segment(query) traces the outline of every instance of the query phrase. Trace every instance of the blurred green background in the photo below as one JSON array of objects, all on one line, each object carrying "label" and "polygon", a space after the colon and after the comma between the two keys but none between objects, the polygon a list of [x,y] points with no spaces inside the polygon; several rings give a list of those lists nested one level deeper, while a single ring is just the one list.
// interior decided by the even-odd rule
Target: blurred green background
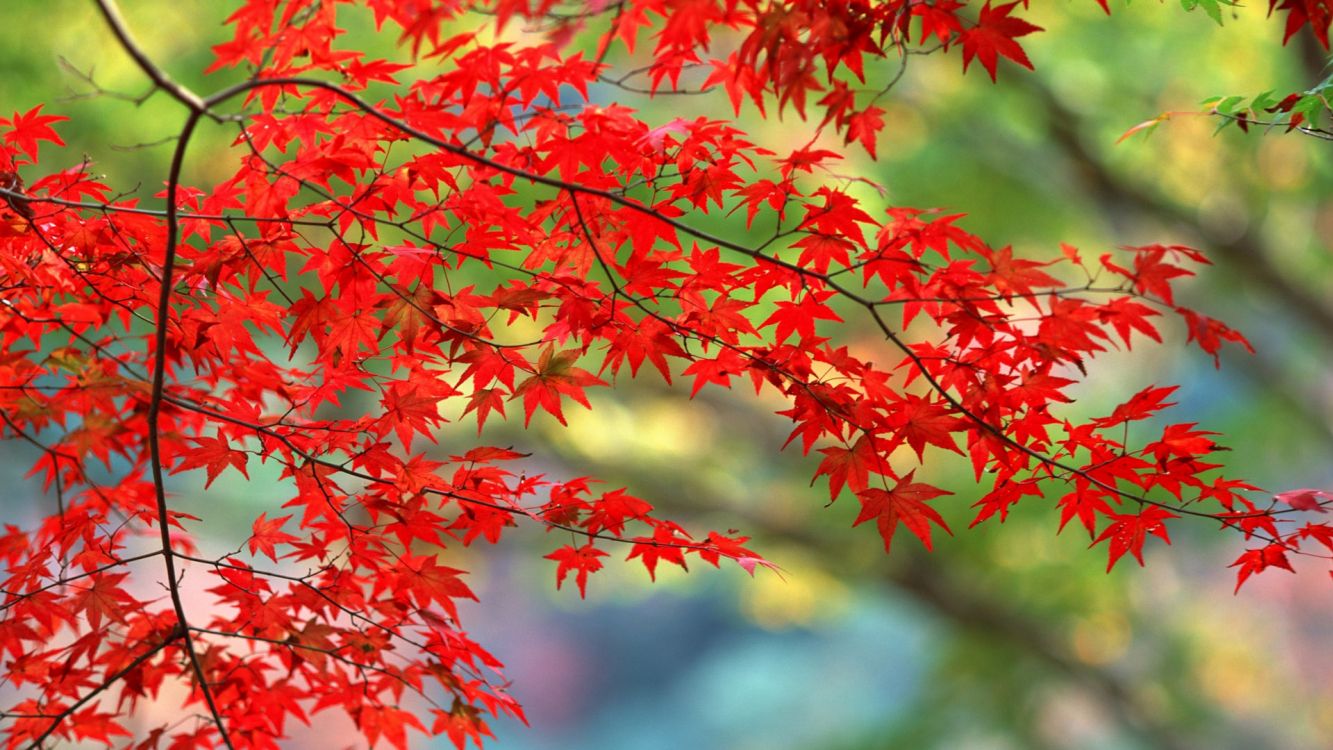
[{"label": "blurred green background", "polygon": [[[591,474],[630,488],[691,528],[742,529],[785,575],[700,570],[648,582],[638,564],[611,564],[591,581],[588,600],[553,590],[553,565],[539,556],[562,541],[528,529],[497,550],[454,551],[484,603],[464,613],[473,635],[503,660],[532,724],[495,726],[504,750],[808,749],[933,748],[944,750],[1316,749],[1333,746],[1333,593],[1319,563],[1300,563],[1301,576],[1271,571],[1232,595],[1240,539],[1200,523],[1173,526],[1174,546],[1149,545],[1148,565],[1105,572],[1105,554],[1073,529],[1056,537],[1054,513],[1038,501],[1021,506],[1006,524],[966,529],[977,492],[965,468],[939,460],[922,476],[957,493],[937,503],[956,532],[928,555],[904,536],[887,558],[873,530],[851,530],[852,500],[826,508],[826,492],[807,486],[815,463],[779,449],[788,429],[763,399],[707,392],[696,400],[647,378],[592,392],[593,411],[569,410],[569,428],[538,419],[532,431],[498,429],[489,437],[542,457],[531,469],[563,477]],[[1220,372],[1174,330],[1163,346],[1102,357],[1075,409],[1103,413],[1149,383],[1181,383],[1173,417],[1224,433],[1230,472],[1273,490],[1333,483],[1333,380],[1327,372],[1333,340],[1333,174],[1329,144],[1296,135],[1221,132],[1206,116],[1178,116],[1151,134],[1115,144],[1123,131],[1166,110],[1195,110],[1206,96],[1306,89],[1323,77],[1324,53],[1302,38],[1281,46],[1282,25],[1257,6],[1228,9],[1224,27],[1170,3],[1118,5],[1109,19],[1090,1],[1035,5],[1028,18],[1048,31],[1023,39],[1036,73],[1003,62],[997,86],[978,67],[963,76],[957,53],[915,58],[890,96],[878,163],[855,149],[842,172],[876,179],[893,204],[967,212],[966,227],[997,246],[1012,244],[1028,257],[1052,258],[1065,241],[1092,257],[1119,245],[1174,241],[1201,247],[1217,264],[1183,286],[1183,302],[1245,331],[1259,354],[1225,352]],[[148,85],[111,41],[90,3],[79,0],[14,1],[0,7],[0,112],[26,111],[36,104],[73,119],[60,128],[70,147],[39,166],[54,171],[90,157],[111,184],[149,199],[162,185],[169,146],[149,145],[176,131],[183,113],[161,94],[137,104],[105,92],[141,95]],[[207,0],[137,0],[124,8],[143,44],[181,80],[205,92],[235,80],[234,73],[201,77],[231,4]],[[650,102],[608,88],[594,94],[601,100],[621,99],[665,121],[691,106],[713,116],[727,109],[724,95]],[[228,175],[231,163],[208,158],[232,137],[219,128],[193,145],[188,179],[202,183]],[[227,474],[212,489],[234,509],[236,530],[269,504],[239,477]],[[746,119],[762,144],[803,145],[813,127],[794,118],[761,122]],[[22,447],[3,444],[5,478],[22,476],[29,457]],[[476,436],[464,424],[440,434],[440,454],[468,445]],[[0,504],[0,517],[24,517],[32,498],[13,493]],[[367,28],[353,28],[345,47],[364,46]]]}]

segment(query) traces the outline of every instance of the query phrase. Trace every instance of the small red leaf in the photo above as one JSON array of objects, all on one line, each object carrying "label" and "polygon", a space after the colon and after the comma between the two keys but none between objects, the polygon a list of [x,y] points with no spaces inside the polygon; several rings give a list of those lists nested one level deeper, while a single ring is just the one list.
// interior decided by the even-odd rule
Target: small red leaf
[{"label": "small red leaf", "polygon": [[265,511],[252,524],[252,535],[249,540],[248,545],[251,554],[262,553],[277,562],[276,545],[298,541],[298,537],[281,531],[281,527],[293,517],[289,515],[273,519],[267,519]]},{"label": "small red leaf", "polygon": [[935,509],[926,504],[931,499],[952,493],[924,484],[912,482],[914,471],[905,477],[890,491],[872,487],[856,494],[863,507],[854,522],[854,526],[870,520],[875,520],[884,542],[886,552],[890,551],[892,539],[900,522],[921,541],[927,549],[932,549],[931,523],[937,525],[947,533],[951,533],[946,523]]},{"label": "small red leaf", "polygon": [[561,587],[567,574],[573,571],[576,575],[576,583],[582,599],[586,596],[586,585],[589,574],[599,570],[604,566],[599,558],[604,557],[609,554],[597,548],[590,542],[584,546],[576,548],[572,545],[566,545],[544,557],[557,562],[556,580],[557,590]]},{"label": "small red leaf", "polygon": [[994,81],[996,80],[996,69],[999,57],[1004,56],[1031,70],[1033,66],[1021,46],[1014,39],[1043,29],[1022,19],[1009,16],[1013,9],[1020,3],[1016,1],[993,7],[988,1],[980,12],[977,24],[958,36],[963,49],[963,68],[965,72],[974,57],[978,59]]}]

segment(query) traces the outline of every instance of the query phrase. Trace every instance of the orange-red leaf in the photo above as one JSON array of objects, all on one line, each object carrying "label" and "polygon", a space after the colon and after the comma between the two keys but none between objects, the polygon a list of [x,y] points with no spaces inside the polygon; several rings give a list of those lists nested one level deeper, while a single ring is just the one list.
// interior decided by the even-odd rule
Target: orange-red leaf
[{"label": "orange-red leaf", "polygon": [[1016,1],[992,7],[989,1],[982,8],[976,25],[962,32],[959,37],[963,50],[963,67],[965,72],[974,57],[979,60],[994,82],[999,57],[1003,56],[1031,70],[1033,66],[1023,49],[1014,39],[1043,29],[1020,18],[1014,18],[1010,14],[1019,3]]},{"label": "orange-red leaf", "polygon": [[951,493],[926,484],[913,482],[913,472],[907,475],[890,490],[869,488],[856,494],[863,507],[852,525],[856,526],[874,519],[884,542],[886,552],[890,551],[892,539],[900,523],[919,539],[927,549],[932,549],[931,523],[937,525],[947,533],[951,532],[941,515],[927,504],[931,499]]}]

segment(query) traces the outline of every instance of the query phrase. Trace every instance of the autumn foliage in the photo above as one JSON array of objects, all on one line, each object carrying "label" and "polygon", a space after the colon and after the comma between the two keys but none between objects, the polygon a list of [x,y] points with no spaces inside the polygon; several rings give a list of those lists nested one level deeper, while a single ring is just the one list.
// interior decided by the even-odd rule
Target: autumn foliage
[{"label": "autumn foliage", "polygon": [[[453,456],[431,450],[438,430],[480,430],[494,420],[557,420],[589,403],[588,392],[634,377],[660,378],[687,391],[749,388],[784,398],[791,450],[820,456],[816,476],[890,547],[953,532],[938,509],[945,503],[972,504],[976,523],[1003,521],[1016,503],[1053,505],[1052,525],[1088,535],[1114,566],[1187,517],[1237,533],[1239,579],[1333,548],[1333,527],[1290,514],[1323,511],[1331,497],[1314,489],[1272,495],[1218,472],[1219,436],[1196,424],[1160,420],[1175,388],[1150,385],[1101,418],[1072,420],[1068,389],[1095,369],[1097,353],[1161,341],[1161,326],[1181,326],[1207,357],[1246,341],[1222,322],[1179,304],[1172,287],[1208,262],[1198,250],[1171,244],[1110,250],[1062,247],[1037,261],[968,233],[962,214],[864,203],[833,167],[846,147],[874,156],[886,113],[879,105],[911,53],[956,54],[994,80],[1009,62],[1032,68],[1021,39],[1038,31],[1020,3],[654,0],[557,4],[551,0],[247,0],[236,7],[209,71],[238,82],[202,94],[180,85],[140,46],[110,0],[96,10],[163,95],[179,102],[181,124],[169,173],[143,179],[164,188],[136,198],[100,182],[91,163],[62,149],[60,110],[37,103],[0,121],[0,435],[38,455],[29,475],[44,497],[39,524],[5,522],[0,533],[0,684],[12,698],[0,715],[0,740],[8,750],[87,740],[124,748],[277,748],[291,725],[326,711],[349,716],[368,743],[404,748],[413,733],[446,735],[459,747],[488,736],[487,717],[523,714],[504,688],[500,662],[466,633],[455,603],[474,598],[463,571],[440,563],[443,547],[497,543],[519,523],[551,528],[554,584],[584,592],[595,572],[624,558],[654,576],[663,566],[738,565],[753,575],[770,565],[742,534],[682,528],[622,488],[525,472],[524,455],[483,441]],[[283,483],[253,486],[268,505],[242,538],[195,544],[210,520],[180,510],[176,475],[246,475],[260,465],[280,467]],[[789,116],[794,142],[764,143],[682,93],[713,88],[733,111]],[[942,452],[966,457],[977,492],[951,497],[917,470]],[[397,43],[398,57],[384,60],[339,45],[341,25],[368,24]],[[145,703],[184,704],[180,719],[131,736],[125,720]],[[1308,23],[1325,43],[1329,14],[1322,0],[1280,4],[1293,32]],[[230,152],[195,154],[190,141],[201,126],[231,128]],[[206,157],[234,171],[218,184],[189,184],[189,163]],[[674,119],[639,114],[632,104],[677,95]],[[846,344],[850,330],[874,332],[878,347]]]}]

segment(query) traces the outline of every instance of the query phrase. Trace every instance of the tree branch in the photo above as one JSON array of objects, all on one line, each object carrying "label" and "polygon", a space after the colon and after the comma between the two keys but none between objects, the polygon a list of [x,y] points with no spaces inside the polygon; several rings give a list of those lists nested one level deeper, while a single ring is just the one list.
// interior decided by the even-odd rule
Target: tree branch
[{"label": "tree branch", "polygon": [[[115,0],[94,0],[110,28],[122,47],[134,60],[138,66],[156,85],[195,112],[203,112],[205,108],[202,99],[184,86],[173,80],[163,69],[150,59],[143,49],[132,36]],[[217,120],[223,119],[212,116]]]}]

